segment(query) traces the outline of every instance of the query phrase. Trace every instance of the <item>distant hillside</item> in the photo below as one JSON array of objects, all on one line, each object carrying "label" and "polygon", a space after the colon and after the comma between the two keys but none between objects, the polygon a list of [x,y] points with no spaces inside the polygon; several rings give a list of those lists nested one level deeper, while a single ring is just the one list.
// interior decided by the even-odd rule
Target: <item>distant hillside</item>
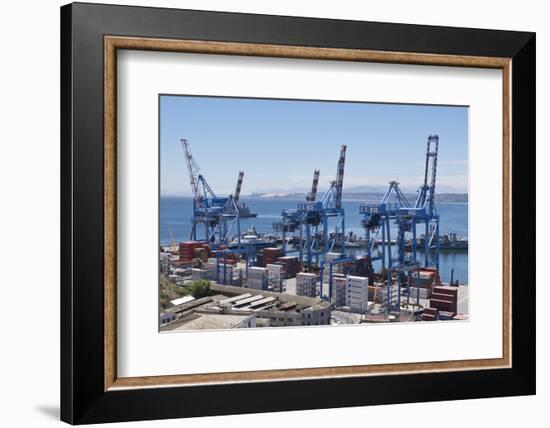
[{"label": "distant hillside", "polygon": [[[367,192],[363,193],[355,192],[344,192],[342,196],[344,200],[357,201],[367,201],[371,202],[378,201],[383,197],[384,193],[382,192]],[[447,203],[468,203],[468,193],[436,193],[436,202]],[[307,193],[254,193],[248,196],[250,198],[268,198],[291,199],[305,199]],[[408,193],[405,195],[409,201],[414,201],[417,195]],[[322,196],[323,192],[319,192],[319,196]]]}]

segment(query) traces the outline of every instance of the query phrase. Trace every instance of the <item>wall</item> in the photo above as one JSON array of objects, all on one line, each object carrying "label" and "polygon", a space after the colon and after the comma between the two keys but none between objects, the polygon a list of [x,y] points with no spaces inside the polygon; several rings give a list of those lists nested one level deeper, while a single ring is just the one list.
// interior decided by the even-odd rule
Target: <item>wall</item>
[{"label": "wall", "polygon": [[[0,180],[4,202],[0,211],[1,289],[2,352],[0,358],[0,376],[4,398],[0,418],[5,426],[52,426],[58,423],[59,273],[59,34],[59,0],[3,2],[0,18],[2,37],[2,63],[0,85],[1,125]],[[543,2],[530,0],[485,2],[466,0],[450,3],[435,1],[354,2],[350,0],[303,2],[284,0],[261,2],[238,0],[152,1],[125,1],[132,4],[379,21],[537,31],[538,65],[538,200],[539,223],[547,203],[543,199],[542,181],[549,182],[549,168],[541,168],[550,161],[548,139],[548,116],[550,31]],[[538,396],[360,408],[195,419],[186,421],[186,427],[209,427],[220,423],[226,426],[333,426],[347,424],[379,426],[400,422],[412,427],[420,427],[431,421],[444,420],[446,427],[464,427],[490,420],[493,426],[514,427],[546,418],[543,405],[549,401],[549,370],[542,362],[548,359],[548,317],[543,321],[542,304],[550,295],[539,280],[538,295]],[[539,228],[538,266],[548,253],[549,233]],[[22,304],[33,305],[32,317],[17,317]],[[149,426],[181,426],[181,421],[150,422]]]}]

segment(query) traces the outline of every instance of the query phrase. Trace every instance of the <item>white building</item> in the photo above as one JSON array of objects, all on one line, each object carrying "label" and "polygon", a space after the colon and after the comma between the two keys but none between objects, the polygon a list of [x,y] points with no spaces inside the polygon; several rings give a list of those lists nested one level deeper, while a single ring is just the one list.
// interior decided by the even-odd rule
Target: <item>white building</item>
[{"label": "white building", "polygon": [[353,312],[366,313],[369,307],[368,294],[368,278],[356,276],[346,276],[346,306],[350,307]]}]

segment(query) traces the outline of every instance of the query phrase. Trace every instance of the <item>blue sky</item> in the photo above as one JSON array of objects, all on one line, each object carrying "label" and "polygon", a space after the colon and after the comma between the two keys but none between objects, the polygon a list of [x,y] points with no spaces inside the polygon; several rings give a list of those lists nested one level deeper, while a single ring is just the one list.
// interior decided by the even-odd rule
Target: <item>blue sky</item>
[{"label": "blue sky", "polygon": [[314,169],[320,169],[319,190],[326,189],[334,174],[341,144],[347,144],[344,190],[359,187],[375,190],[386,187],[388,181],[398,179],[404,191],[415,191],[422,181],[427,137],[431,134],[439,134],[438,190],[442,192],[468,192],[468,107],[278,100],[225,98],[162,95],[160,102],[161,195],[190,195],[190,188],[184,155],[180,142],[181,137],[189,140],[192,153],[206,179],[217,194],[226,195],[233,192],[239,170],[245,170],[243,195],[255,192],[281,193],[307,190],[310,186]]}]

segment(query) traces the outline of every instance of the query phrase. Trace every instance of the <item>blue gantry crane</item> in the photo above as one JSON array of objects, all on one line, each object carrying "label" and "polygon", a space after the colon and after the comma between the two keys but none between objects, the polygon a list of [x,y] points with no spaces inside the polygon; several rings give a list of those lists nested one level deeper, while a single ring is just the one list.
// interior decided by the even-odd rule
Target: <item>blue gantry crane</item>
[{"label": "blue gantry crane", "polygon": [[[365,229],[367,254],[372,261],[380,260],[383,271],[387,271],[387,312],[399,312],[402,286],[406,285],[410,294],[410,285],[420,266],[439,268],[439,217],[435,205],[435,194],[439,138],[436,134],[428,136],[425,160],[424,182],[419,189],[414,205],[409,202],[401,190],[397,181],[391,181],[388,189],[380,203],[376,204],[361,204],[358,211],[364,216],[361,223]],[[422,264],[418,259],[419,244],[421,244],[424,255]],[[419,226],[424,228],[424,233],[419,240],[417,230]],[[395,239],[390,235],[395,231]],[[408,236],[412,235],[409,241]]]},{"label": "blue gantry crane", "polygon": [[[287,233],[299,232],[297,249],[295,249],[299,254],[300,261],[310,267],[314,261],[319,265],[325,253],[332,251],[336,243],[340,240],[343,247],[345,234],[345,213],[342,203],[342,196],[346,150],[346,145],[342,145],[340,150],[335,179],[331,181],[329,189],[325,193],[320,201],[316,200],[319,175],[319,170],[315,170],[311,191],[303,201],[298,203],[296,209],[283,209],[281,221],[273,224],[274,230],[282,232],[283,248],[284,253],[291,252],[287,250]],[[333,232],[330,232],[329,220],[335,222]]]},{"label": "blue gantry crane", "polygon": [[[193,208],[192,227],[190,239],[195,240],[203,240],[210,243],[214,249],[220,245],[226,245],[235,233],[238,238],[238,248],[240,248],[240,223],[239,208],[235,199],[232,195],[225,197],[218,197],[207,182],[205,178],[200,172],[200,168],[191,153],[188,139],[180,139],[185,155],[191,188],[193,195]],[[243,174],[240,171],[237,189],[240,192]],[[205,233],[201,236],[198,229],[201,225]]]},{"label": "blue gantry crane", "polygon": [[[427,142],[424,180],[423,185],[420,187],[415,204],[416,215],[425,226],[424,236],[421,240],[424,247],[424,265],[439,268],[439,247],[440,243],[439,236],[439,216],[435,204],[435,195],[439,139],[438,135],[430,135]],[[413,246],[416,242],[416,232],[413,237]],[[416,257],[416,246],[413,251]]]},{"label": "blue gantry crane", "polygon": [[[382,267],[385,268],[391,264],[391,245],[396,242],[391,239],[391,223],[396,220],[401,213],[401,209],[406,209],[412,207],[406,197],[400,189],[398,181],[390,181],[388,190],[385,193],[380,203],[368,204],[361,204],[358,211],[364,216],[360,224],[365,228],[366,234],[366,242],[367,254],[372,261],[381,260]],[[373,253],[379,244],[381,248],[376,254]]]}]

